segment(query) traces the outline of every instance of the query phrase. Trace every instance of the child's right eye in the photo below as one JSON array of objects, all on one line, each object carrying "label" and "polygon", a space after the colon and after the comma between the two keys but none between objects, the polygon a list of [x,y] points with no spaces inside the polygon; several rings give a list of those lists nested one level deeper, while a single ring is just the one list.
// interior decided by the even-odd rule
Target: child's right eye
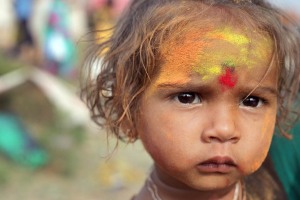
[{"label": "child's right eye", "polygon": [[199,95],[193,92],[182,92],[184,93],[180,93],[175,96],[175,100],[183,104],[196,104],[201,103],[201,99],[200,99]]}]

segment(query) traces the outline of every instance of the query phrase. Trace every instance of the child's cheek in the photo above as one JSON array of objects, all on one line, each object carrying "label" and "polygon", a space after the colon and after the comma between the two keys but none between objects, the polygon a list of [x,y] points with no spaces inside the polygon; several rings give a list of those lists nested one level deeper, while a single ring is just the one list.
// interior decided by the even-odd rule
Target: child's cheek
[{"label": "child's cheek", "polygon": [[[276,114],[277,113],[269,111],[271,112],[266,113],[263,121],[263,125],[261,131],[262,136],[266,136],[267,134],[271,132],[273,133],[272,129],[273,130],[274,130],[275,124],[275,120],[276,120],[274,116],[276,116]],[[274,134],[270,134],[270,137],[274,136],[272,135]]]},{"label": "child's cheek", "polygon": [[[142,126],[140,129],[145,131],[141,132],[141,133],[140,137],[146,150],[153,159],[155,161],[160,163],[163,162],[164,158],[163,158],[166,153],[172,146],[176,146],[176,142],[172,133],[172,123],[170,123],[170,116],[166,113],[162,113],[154,118],[153,118],[146,120],[143,121]],[[163,124],[164,128],[160,125],[159,126],[155,126],[152,124]]]},{"label": "child's cheek", "polygon": [[268,147],[263,149],[259,153],[259,157],[257,157],[254,159],[246,159],[244,160],[240,163],[241,165],[240,171],[243,176],[247,176],[253,173],[257,170],[259,169],[259,168],[262,164],[266,157],[268,151]]},{"label": "child's cheek", "polygon": [[267,112],[264,117],[261,130],[260,133],[260,137],[256,142],[256,144],[252,144],[257,148],[255,152],[256,152],[258,156],[257,156],[253,159],[247,159],[243,160],[243,167],[241,170],[242,173],[246,175],[250,174],[256,171],[262,164],[266,157],[268,153],[272,138],[274,130],[275,122],[275,113],[271,112]]},{"label": "child's cheek", "polygon": [[267,155],[269,149],[269,145],[266,145],[261,151],[260,157],[256,160],[255,160],[251,163],[250,163],[249,167],[250,165],[249,173],[252,173],[256,171],[261,166]]}]

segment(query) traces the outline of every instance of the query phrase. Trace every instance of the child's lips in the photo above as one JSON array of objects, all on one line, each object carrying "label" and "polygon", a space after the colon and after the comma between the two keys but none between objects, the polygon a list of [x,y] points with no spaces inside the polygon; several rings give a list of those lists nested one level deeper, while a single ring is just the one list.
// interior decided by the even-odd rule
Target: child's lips
[{"label": "child's lips", "polygon": [[216,156],[202,162],[197,165],[198,170],[203,173],[228,173],[237,168],[237,166],[233,160],[229,157],[225,156],[225,157],[220,156]]}]

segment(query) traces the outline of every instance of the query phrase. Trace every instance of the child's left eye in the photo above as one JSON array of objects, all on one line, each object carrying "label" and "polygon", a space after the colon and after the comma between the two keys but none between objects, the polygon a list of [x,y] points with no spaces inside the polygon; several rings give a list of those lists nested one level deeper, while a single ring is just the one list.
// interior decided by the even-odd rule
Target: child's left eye
[{"label": "child's left eye", "polygon": [[246,98],[240,103],[241,106],[250,107],[258,107],[262,106],[265,102],[262,98],[255,96],[250,96]]},{"label": "child's left eye", "polygon": [[193,92],[182,92],[184,93],[180,93],[175,96],[175,100],[183,104],[196,104],[201,102],[201,100],[198,94],[197,94]]}]

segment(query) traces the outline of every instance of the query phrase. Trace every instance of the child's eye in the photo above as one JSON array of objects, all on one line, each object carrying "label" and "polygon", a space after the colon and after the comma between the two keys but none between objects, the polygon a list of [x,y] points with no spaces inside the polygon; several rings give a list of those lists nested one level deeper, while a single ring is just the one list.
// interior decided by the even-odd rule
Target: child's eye
[{"label": "child's eye", "polygon": [[201,102],[199,95],[195,94],[197,93],[191,92],[182,92],[184,93],[180,93],[175,96],[175,100],[176,100],[183,104],[196,104]]},{"label": "child's eye", "polygon": [[264,100],[258,97],[254,96],[250,96],[246,98],[241,102],[240,106],[241,105],[247,107],[259,107],[263,105],[264,101]]}]

